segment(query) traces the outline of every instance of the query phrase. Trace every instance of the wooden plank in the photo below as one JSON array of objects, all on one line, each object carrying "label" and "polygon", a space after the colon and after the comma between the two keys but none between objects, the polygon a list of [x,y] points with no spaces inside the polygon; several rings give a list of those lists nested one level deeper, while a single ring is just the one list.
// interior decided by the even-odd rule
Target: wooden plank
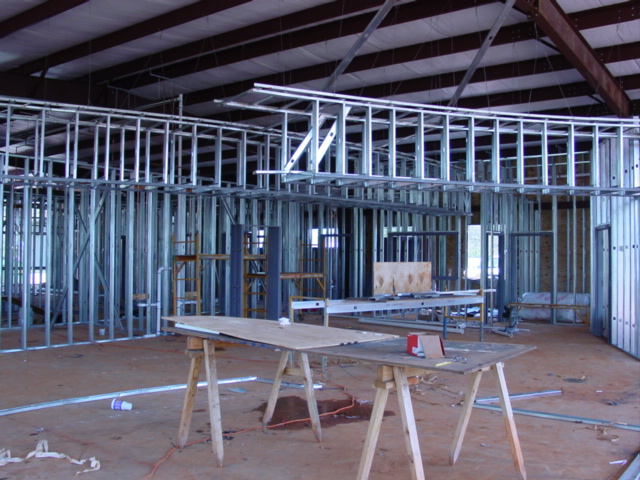
[{"label": "wooden plank", "polygon": [[424,471],[420,449],[414,413],[412,405],[410,392],[405,369],[400,367],[394,367],[393,371],[395,379],[402,422],[404,431],[405,442],[410,462],[410,467],[412,480],[424,480]]},{"label": "wooden plank", "polygon": [[313,431],[318,442],[322,441],[322,434],[317,403],[315,397],[313,382],[307,354],[303,352],[298,352],[299,360],[303,373],[304,371],[303,380],[308,409],[310,416]]},{"label": "wooden plank", "polygon": [[503,369],[504,365],[502,362],[498,362],[491,367],[495,375],[498,386],[500,402],[503,414],[504,422],[515,468],[521,480],[526,480],[526,472],[518,436],[516,428]]},{"label": "wooden plank", "polygon": [[289,358],[289,352],[283,351],[281,354],[279,363],[275,378],[274,378],[270,394],[262,421],[263,427],[263,431],[266,431],[268,425],[272,418],[277,401],[282,380]]},{"label": "wooden plank", "polygon": [[221,316],[174,316],[164,318],[184,326],[179,328],[197,328],[189,335],[200,336],[207,336],[207,331],[211,334],[220,334],[244,340],[295,350],[374,341],[391,338],[397,338],[396,335],[303,324],[298,323],[282,326],[277,321]]},{"label": "wooden plank", "polygon": [[204,348],[204,340],[203,338],[195,337],[188,337],[187,340],[187,350],[203,350]]},{"label": "wooden plank", "polygon": [[[395,380],[395,376],[393,371],[393,367],[387,366],[383,366],[377,370],[378,372],[376,380],[380,382],[387,382]],[[424,369],[409,368],[405,368],[405,374],[408,378],[423,375],[424,373]]]},{"label": "wooden plank", "polygon": [[366,437],[357,475],[357,480],[366,480],[368,479],[375,452],[376,445],[379,435],[385,408],[389,393],[389,389],[383,388],[376,388],[376,393],[372,412]]},{"label": "wooden plank", "polygon": [[373,267],[374,281],[373,294],[378,295],[427,292],[432,290],[431,271],[431,262],[375,262]]},{"label": "wooden plank", "polygon": [[186,444],[190,427],[198,380],[203,357],[203,352],[191,354],[190,370],[184,399],[178,436],[178,444],[182,449]]},{"label": "wooden plank", "polygon": [[284,272],[280,274],[280,279],[301,279],[324,278],[324,273],[304,272]]},{"label": "wooden plank", "polygon": [[215,356],[215,347],[213,341],[208,340],[204,342],[205,365],[206,369],[211,433],[212,441],[212,449],[219,468],[223,466],[223,458],[224,454],[223,447],[223,435],[221,423],[221,411],[216,361]]},{"label": "wooden plank", "polygon": [[469,421],[471,413],[482,375],[483,370],[480,370],[474,373],[469,383],[463,406],[463,410],[460,414],[459,420],[454,434],[454,438],[450,452],[450,464],[454,466],[460,453],[464,437]]}]

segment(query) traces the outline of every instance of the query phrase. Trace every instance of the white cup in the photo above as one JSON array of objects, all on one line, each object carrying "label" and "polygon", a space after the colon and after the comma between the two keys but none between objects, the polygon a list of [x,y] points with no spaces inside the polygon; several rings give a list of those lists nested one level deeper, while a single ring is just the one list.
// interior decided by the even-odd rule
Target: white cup
[{"label": "white cup", "polygon": [[131,410],[132,408],[132,404],[123,400],[117,399],[113,399],[111,403],[111,408],[114,410]]}]

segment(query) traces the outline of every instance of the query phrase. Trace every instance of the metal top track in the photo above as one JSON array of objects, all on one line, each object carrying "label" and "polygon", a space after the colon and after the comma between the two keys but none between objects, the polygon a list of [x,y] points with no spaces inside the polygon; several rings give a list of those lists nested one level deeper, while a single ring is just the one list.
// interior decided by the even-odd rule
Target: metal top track
[{"label": "metal top track", "polygon": [[[252,89],[231,101],[217,103],[222,110],[238,109],[249,118],[242,123],[145,112],[50,103],[0,97],[0,177],[6,185],[66,188],[160,190],[164,192],[275,199],[452,215],[468,215],[468,194],[478,192],[517,194],[640,196],[640,170],[637,166],[640,149],[640,119],[549,117],[423,105],[257,84]],[[604,140],[615,146],[617,161],[607,168],[600,167],[599,151]],[[631,172],[621,166],[632,165]]]}]

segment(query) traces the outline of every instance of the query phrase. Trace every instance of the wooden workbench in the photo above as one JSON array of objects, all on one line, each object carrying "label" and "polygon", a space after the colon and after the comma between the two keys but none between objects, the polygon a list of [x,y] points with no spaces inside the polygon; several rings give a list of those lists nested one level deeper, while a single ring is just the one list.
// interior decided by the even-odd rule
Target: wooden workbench
[{"label": "wooden workbench", "polygon": [[[389,392],[394,386],[397,390],[413,480],[424,480],[424,474],[409,386],[409,379],[430,371],[471,376],[450,453],[451,464],[457,460],[483,371],[492,370],[496,379],[509,443],[518,478],[527,479],[503,371],[504,361],[536,348],[532,346],[521,345],[446,341],[445,345],[446,357],[442,359],[426,359],[406,354],[406,339],[391,335],[302,324],[280,325],[274,321],[227,317],[186,316],[182,317],[165,317],[177,325],[164,329],[189,335],[188,350],[192,358],[179,431],[179,446],[186,444],[199,374],[203,359],[206,366],[213,451],[219,466],[223,463],[222,428],[214,343],[215,339],[283,349],[263,420],[263,428],[268,424],[274,411],[282,378],[286,373],[302,376],[313,430],[317,440],[321,441],[321,430],[308,359],[308,354],[355,360],[378,365],[375,401],[358,473],[358,480],[366,480],[369,474]],[[300,368],[293,370],[287,367],[291,351],[297,358]]]},{"label": "wooden workbench", "polygon": [[413,480],[425,479],[408,379],[429,372],[438,372],[463,375],[471,375],[461,414],[455,431],[450,453],[450,463],[454,464],[458,457],[483,372],[491,370],[495,375],[508,440],[518,478],[526,480],[526,473],[503,370],[504,362],[509,359],[535,349],[535,346],[524,345],[445,341],[445,358],[429,359],[409,355],[406,351],[406,339],[400,338],[364,344],[356,344],[310,349],[306,352],[332,357],[360,361],[378,365],[377,379],[374,383],[376,396],[364,448],[359,467],[357,479],[364,480],[368,478],[374,455],[389,391],[393,386],[397,389],[400,411]]},{"label": "wooden workbench", "polygon": [[[271,420],[277,401],[283,375],[295,375],[302,378],[313,431],[317,440],[321,441],[321,428],[314,391],[313,382],[306,349],[376,341],[394,338],[398,336],[378,333],[301,324],[290,324],[283,327],[276,321],[220,316],[174,316],[163,318],[176,324],[172,327],[165,327],[165,331],[188,335],[187,352],[191,357],[190,368],[181,417],[178,439],[179,446],[183,448],[187,441],[201,366],[204,360],[206,373],[213,452],[218,466],[222,466],[224,457],[217,369],[215,358],[215,340],[219,340],[281,349],[282,352],[263,419],[263,429]],[[288,367],[291,352],[293,353],[300,367],[296,369]]]}]

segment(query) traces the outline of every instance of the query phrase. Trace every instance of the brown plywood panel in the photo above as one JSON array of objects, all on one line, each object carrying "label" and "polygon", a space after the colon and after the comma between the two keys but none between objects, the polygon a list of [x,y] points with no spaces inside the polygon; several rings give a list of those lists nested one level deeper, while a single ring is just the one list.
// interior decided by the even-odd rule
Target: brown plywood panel
[{"label": "brown plywood panel", "polygon": [[176,327],[191,329],[196,337],[199,332],[206,334],[216,333],[249,341],[295,350],[376,341],[391,338],[397,338],[396,335],[385,334],[296,323],[282,326],[277,321],[221,316],[172,316],[165,319],[176,322]]},{"label": "brown plywood panel", "polygon": [[376,262],[374,265],[374,281],[373,294],[375,295],[426,292],[431,291],[432,287],[431,276],[431,262]]}]

